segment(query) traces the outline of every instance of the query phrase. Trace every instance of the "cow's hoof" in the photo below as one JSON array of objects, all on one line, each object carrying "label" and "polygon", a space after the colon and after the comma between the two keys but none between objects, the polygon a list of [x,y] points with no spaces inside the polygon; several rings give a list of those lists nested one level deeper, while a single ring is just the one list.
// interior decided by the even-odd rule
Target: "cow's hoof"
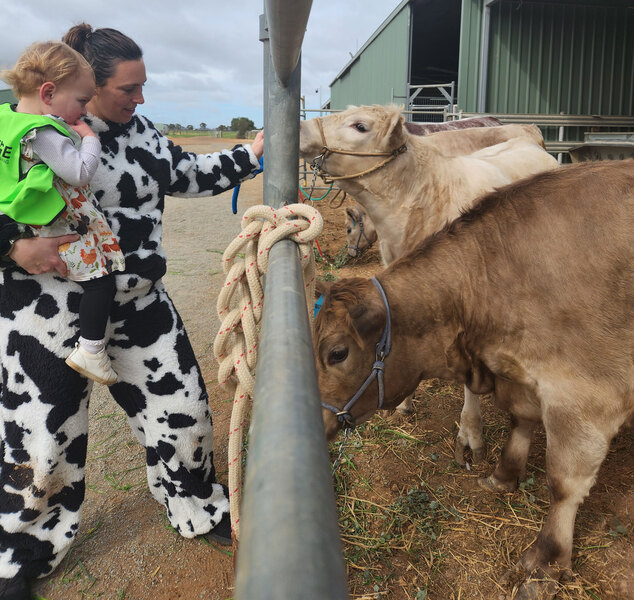
[{"label": "cow's hoof", "polygon": [[529,574],[527,570],[520,562],[504,574],[498,583],[508,591],[508,598],[515,600],[551,600],[557,593],[560,586],[556,580],[546,575],[542,569],[536,568]]},{"label": "cow's hoof", "polygon": [[485,478],[478,478],[478,485],[487,492],[502,493],[507,493],[515,491],[518,486],[514,483],[506,483],[498,481],[493,475]]},{"label": "cow's hoof", "polygon": [[414,414],[414,409],[410,407],[405,408],[400,406],[396,408],[396,413],[402,416],[409,416],[413,414]]},{"label": "cow's hoof", "polygon": [[486,453],[486,448],[483,446],[481,446],[477,448],[472,448],[472,458],[473,464],[478,464],[484,460]]},{"label": "cow's hoof", "polygon": [[466,448],[467,450],[468,445],[457,438],[455,443],[454,456],[454,460],[461,466],[465,466],[465,460],[464,455]]},{"label": "cow's hoof", "polygon": [[551,600],[556,594],[559,587],[557,582],[551,579],[529,579],[518,588],[517,593],[513,596],[514,600]]},{"label": "cow's hoof", "polygon": [[472,459],[472,463],[475,464],[481,463],[486,454],[486,447],[483,443],[476,447],[475,445],[470,444],[467,439],[462,439],[458,436],[455,442],[454,458],[457,463],[462,466],[465,466],[466,462],[464,456],[467,449],[471,449]]}]

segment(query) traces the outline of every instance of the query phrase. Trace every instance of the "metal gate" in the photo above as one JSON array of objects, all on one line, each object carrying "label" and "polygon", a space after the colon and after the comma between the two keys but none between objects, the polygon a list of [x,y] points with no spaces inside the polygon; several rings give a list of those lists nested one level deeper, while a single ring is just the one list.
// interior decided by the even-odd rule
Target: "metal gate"
[{"label": "metal gate", "polygon": [[[283,239],[270,250],[268,271],[265,283],[265,294],[249,445],[241,513],[241,535],[236,569],[235,600],[336,600],[348,598],[347,587],[328,452],[321,413],[320,400],[300,263],[296,243]],[[263,42],[264,64],[264,124],[265,136],[264,203],[275,208],[296,202],[298,186],[300,89],[301,66],[299,58],[312,0],[264,0],[265,14],[260,17],[260,38]]]}]

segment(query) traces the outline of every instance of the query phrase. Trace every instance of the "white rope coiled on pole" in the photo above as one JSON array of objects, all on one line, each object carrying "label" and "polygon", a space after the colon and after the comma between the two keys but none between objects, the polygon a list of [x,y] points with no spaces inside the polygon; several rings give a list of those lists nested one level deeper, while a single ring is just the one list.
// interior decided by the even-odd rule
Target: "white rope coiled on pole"
[{"label": "white rope coiled on pole", "polygon": [[264,295],[261,277],[267,272],[269,250],[279,240],[288,238],[298,243],[300,258],[304,279],[308,315],[312,323],[315,282],[315,265],[313,251],[313,240],[323,231],[323,219],[316,209],[306,204],[292,204],[276,210],[269,206],[263,205],[251,207],[244,213],[241,223],[242,231],[229,245],[223,255],[223,269],[227,277],[217,300],[217,311],[221,324],[214,342],[214,354],[219,364],[218,381],[222,388],[235,396],[230,425],[228,451],[228,482],[232,530],[235,540],[239,540],[239,531],[242,470],[242,443],[244,435],[245,415],[248,399],[253,397],[255,382],[254,376],[259,338],[258,326],[261,319]]}]

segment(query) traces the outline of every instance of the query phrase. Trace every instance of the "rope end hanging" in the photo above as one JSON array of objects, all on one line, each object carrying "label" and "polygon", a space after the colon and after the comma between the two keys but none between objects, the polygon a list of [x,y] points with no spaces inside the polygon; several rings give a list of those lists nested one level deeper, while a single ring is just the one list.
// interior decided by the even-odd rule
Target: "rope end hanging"
[{"label": "rope end hanging", "polygon": [[260,205],[249,208],[242,217],[241,223],[242,231],[229,245],[223,255],[223,268],[227,276],[217,302],[218,313],[221,318],[221,325],[214,343],[214,354],[219,364],[218,379],[221,386],[234,392],[234,404],[231,417],[228,461],[229,469],[230,507],[234,540],[239,540],[240,503],[242,478],[240,456],[244,434],[246,408],[248,399],[253,397],[255,360],[258,343],[258,325],[260,321],[263,295],[262,278],[268,267],[268,251],[279,240],[289,238],[300,245],[301,254],[304,258],[301,263],[307,288],[307,311],[312,320],[315,279],[312,242],[323,229],[323,218],[315,208],[306,204],[294,204],[275,210],[269,206]]}]

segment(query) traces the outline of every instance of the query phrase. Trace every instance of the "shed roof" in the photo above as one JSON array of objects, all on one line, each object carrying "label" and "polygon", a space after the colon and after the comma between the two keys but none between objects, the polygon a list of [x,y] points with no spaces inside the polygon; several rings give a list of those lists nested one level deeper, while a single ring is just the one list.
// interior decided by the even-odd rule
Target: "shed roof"
[{"label": "shed roof", "polygon": [[331,86],[347,72],[354,63],[365,50],[378,36],[405,6],[413,0],[402,0],[371,36],[355,54],[335,77],[329,85]]}]

